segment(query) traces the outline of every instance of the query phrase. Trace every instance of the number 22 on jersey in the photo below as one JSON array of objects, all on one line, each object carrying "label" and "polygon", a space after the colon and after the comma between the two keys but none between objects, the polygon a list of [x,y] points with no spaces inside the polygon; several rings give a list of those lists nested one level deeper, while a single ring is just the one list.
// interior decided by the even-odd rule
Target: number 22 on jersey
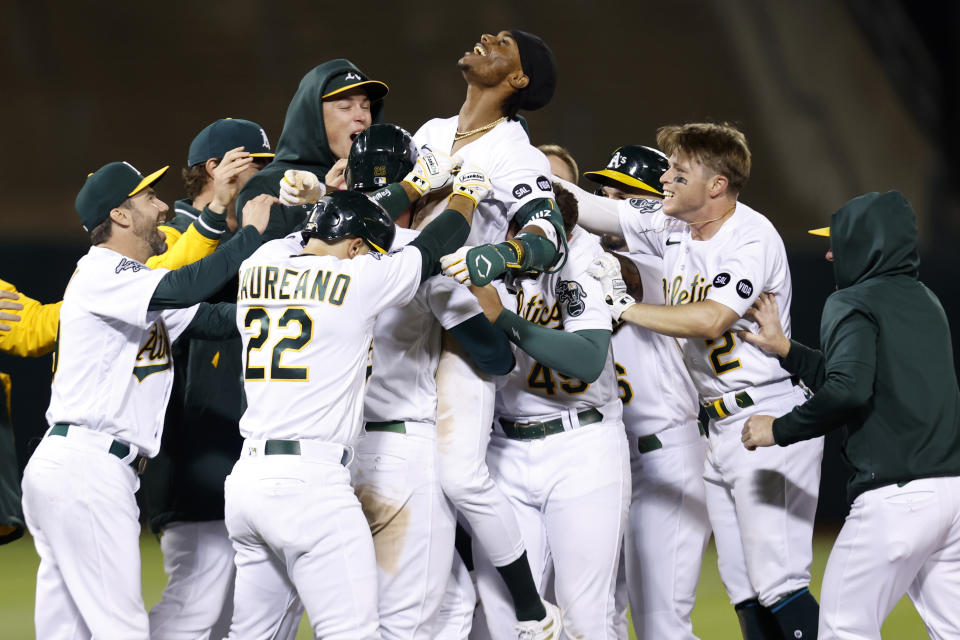
[{"label": "number 22 on jersey", "polygon": [[245,364],[245,381],[266,380],[307,381],[309,377],[309,367],[286,366],[282,364],[284,352],[289,350],[300,351],[309,343],[313,336],[313,321],[303,307],[288,307],[282,310],[278,309],[271,312],[263,307],[250,307],[244,317],[244,325],[245,333],[257,332],[247,337]]}]

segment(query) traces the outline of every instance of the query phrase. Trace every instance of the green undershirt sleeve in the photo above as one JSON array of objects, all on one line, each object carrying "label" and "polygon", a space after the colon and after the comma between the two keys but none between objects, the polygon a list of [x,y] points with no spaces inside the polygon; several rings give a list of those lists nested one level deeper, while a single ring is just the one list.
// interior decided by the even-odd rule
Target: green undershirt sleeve
[{"label": "green undershirt sleeve", "polygon": [[470,232],[470,226],[462,214],[452,209],[447,209],[430,222],[408,246],[414,246],[418,248],[422,257],[421,282],[439,272],[439,258],[455,251],[463,245]]},{"label": "green undershirt sleeve", "polygon": [[504,375],[510,372],[513,368],[515,361],[510,343],[505,333],[496,327],[487,320],[483,313],[480,313],[451,328],[450,332],[469,354],[474,362],[481,371],[494,375]]},{"label": "green undershirt sleeve", "polygon": [[609,350],[611,330],[592,329],[573,332],[547,328],[524,319],[512,312],[503,310],[494,324],[505,331],[510,340],[543,365],[561,374],[575,377],[590,384],[598,379],[604,368]]},{"label": "green undershirt sleeve", "polygon": [[391,219],[395,220],[405,211],[409,209],[411,202],[406,192],[403,188],[400,183],[394,183],[368,194],[369,198],[378,204],[386,210]]},{"label": "green undershirt sleeve", "polygon": [[262,240],[260,233],[253,227],[245,226],[231,240],[220,245],[217,251],[203,259],[165,274],[158,284],[148,306],[148,310],[157,310],[189,307],[207,299],[218,292],[223,285],[236,275],[240,263],[260,247]]},{"label": "green undershirt sleeve", "polygon": [[196,315],[181,335],[180,338],[195,338],[211,340],[221,340],[239,336],[236,320],[236,303],[222,303],[212,304],[203,302],[199,304]]}]

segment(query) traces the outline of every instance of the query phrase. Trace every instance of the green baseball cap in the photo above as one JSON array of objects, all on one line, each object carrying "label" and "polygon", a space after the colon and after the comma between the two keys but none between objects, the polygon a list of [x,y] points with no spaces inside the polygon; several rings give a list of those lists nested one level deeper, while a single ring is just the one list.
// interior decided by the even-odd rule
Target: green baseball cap
[{"label": "green baseball cap", "polygon": [[125,162],[112,162],[89,174],[75,201],[75,206],[85,230],[89,232],[109,217],[110,211],[141,191],[161,179],[170,166],[166,166],[146,176],[142,174],[130,164]]},{"label": "green baseball cap", "polygon": [[253,157],[273,158],[275,154],[271,152],[270,144],[264,129],[252,121],[242,119],[224,118],[216,121],[204,128],[194,139],[189,148],[187,165],[191,166],[205,162],[212,158],[221,159],[229,150],[242,146]]},{"label": "green baseball cap", "polygon": [[326,99],[356,87],[363,86],[370,100],[375,101],[382,99],[388,93],[389,89],[387,85],[380,81],[367,79],[367,76],[358,70],[349,70],[334,76],[330,78],[323,88],[324,92],[321,98]]}]

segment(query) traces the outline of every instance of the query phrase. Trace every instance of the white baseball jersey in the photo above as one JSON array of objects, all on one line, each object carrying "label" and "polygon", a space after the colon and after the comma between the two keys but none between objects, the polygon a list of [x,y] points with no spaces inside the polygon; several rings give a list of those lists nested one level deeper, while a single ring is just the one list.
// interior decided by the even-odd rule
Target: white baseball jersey
[{"label": "white baseball jersey", "polygon": [[60,330],[50,404],[45,417],[50,425],[58,423],[74,424],[105,433],[137,447],[141,456],[154,457],[159,450],[165,412],[173,381],[173,362],[170,347],[194,318],[198,306],[177,310],[149,311],[148,306],[158,284],[168,270],[151,268],[107,248],[94,246],[78,261],[76,270],[66,288],[60,313]]},{"label": "white baseball jersey", "polygon": [[[684,365],[679,344],[675,339],[629,323],[622,323],[615,329],[612,340],[620,398],[623,404],[623,421],[628,432],[639,437],[694,423],[698,417],[697,393]],[[663,260],[657,256],[640,254],[622,254],[636,265],[641,277],[644,293],[643,302],[651,304],[663,304]]]},{"label": "white baseball jersey", "polygon": [[396,250],[384,255],[372,252],[345,261],[333,256],[300,255],[304,246],[299,232],[265,244],[240,265],[237,305],[237,322],[244,348],[244,385],[248,406],[239,423],[242,436],[253,439],[314,439],[349,445],[361,429],[366,363],[377,315],[389,306],[407,304],[420,287],[421,254],[415,247]]},{"label": "white baseball jersey", "polygon": [[[377,318],[374,329],[372,357],[372,374],[368,381],[364,409],[364,420],[369,421],[390,421],[435,422],[437,407],[436,373],[440,352],[440,326],[449,329],[483,312],[476,299],[465,286],[446,276],[438,275],[423,281],[412,301],[405,305],[387,309]],[[420,234],[416,231],[398,228],[393,247],[404,246]]]},{"label": "white baseball jersey", "polygon": [[[712,299],[742,316],[762,292],[773,293],[779,306],[782,328],[789,338],[791,329],[789,311],[793,289],[783,241],[768,219],[745,204],[737,202],[734,212],[711,239],[703,241],[693,240],[686,224],[662,213],[662,202],[644,199],[622,200],[618,206],[621,227],[630,251],[661,256],[664,262],[663,292],[667,304],[676,305]],[[714,399],[726,393],[785,379],[790,376],[780,365],[778,359],[737,338],[735,332],[741,329],[754,330],[758,325],[741,317],[718,340],[690,339],[681,341],[685,363],[702,400]]]},{"label": "white baseball jersey", "polygon": [[[598,238],[575,226],[569,244],[569,258],[558,273],[542,274],[535,278],[518,278],[515,283],[519,290],[514,294],[509,293],[502,283],[496,284],[504,307],[530,321],[546,327],[572,332],[593,329],[611,330],[611,319],[599,282],[587,274],[588,267],[602,251]],[[618,388],[613,365],[612,348],[607,357],[607,365],[598,379],[591,383],[562,375],[545,367],[520,348],[514,350],[518,365],[497,385],[496,416],[511,419],[552,416],[561,411],[573,408],[601,408],[615,404],[619,415]]]},{"label": "white baseball jersey", "polygon": [[[479,138],[465,145],[455,153],[467,164],[475,164],[484,170],[493,187],[493,193],[481,202],[475,212],[470,234],[465,244],[476,245],[503,241],[510,221],[518,210],[529,202],[541,198],[554,198],[549,162],[543,153],[530,144],[528,135],[519,122],[508,120],[499,124]],[[440,151],[450,154],[458,124],[458,117],[429,120],[414,135],[414,142],[421,151]],[[445,207],[445,199],[434,205],[436,214]]]}]

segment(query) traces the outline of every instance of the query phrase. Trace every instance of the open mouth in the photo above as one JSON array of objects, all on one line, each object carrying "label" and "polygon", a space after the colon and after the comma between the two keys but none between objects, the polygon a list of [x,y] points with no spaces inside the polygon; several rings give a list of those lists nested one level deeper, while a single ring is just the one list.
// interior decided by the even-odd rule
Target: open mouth
[{"label": "open mouth", "polygon": [[476,43],[473,49],[473,53],[482,56],[486,56],[487,52],[481,43]]}]

